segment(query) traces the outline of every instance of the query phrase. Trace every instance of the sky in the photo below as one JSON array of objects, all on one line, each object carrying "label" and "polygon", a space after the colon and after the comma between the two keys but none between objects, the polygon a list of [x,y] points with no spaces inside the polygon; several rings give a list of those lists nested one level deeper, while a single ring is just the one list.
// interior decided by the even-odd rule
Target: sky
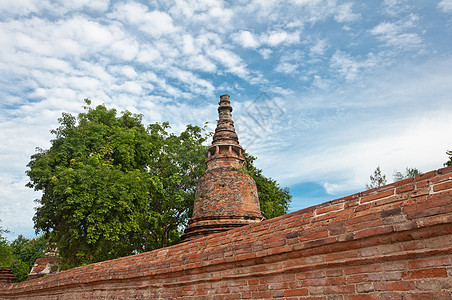
[{"label": "sky", "polygon": [[144,124],[169,121],[175,134],[182,131],[188,123],[202,126],[206,121],[210,130],[215,128],[219,95],[229,94],[233,108],[233,117],[240,141],[249,153],[257,157],[256,166],[284,187],[289,187],[292,195],[291,212],[363,190],[370,176],[378,165],[391,182],[394,172],[413,166],[423,172],[441,168],[447,159],[446,150],[452,150],[452,0],[417,0],[351,1],[329,0],[249,1],[204,1],[24,0],[0,0],[0,226],[10,231],[9,240],[19,235],[34,237],[33,220],[35,201],[41,194],[27,187],[26,166],[37,146],[48,150],[52,137],[50,130],[58,126],[57,120],[64,111],[75,115],[83,111],[84,98],[92,99],[93,105],[104,104],[109,108],[143,114]]}]

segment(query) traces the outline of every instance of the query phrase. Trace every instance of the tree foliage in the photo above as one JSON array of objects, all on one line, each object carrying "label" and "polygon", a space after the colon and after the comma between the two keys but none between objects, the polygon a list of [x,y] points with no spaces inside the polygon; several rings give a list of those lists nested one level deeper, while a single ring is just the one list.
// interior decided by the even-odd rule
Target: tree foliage
[{"label": "tree foliage", "polygon": [[44,256],[46,252],[47,246],[47,240],[44,236],[40,236],[35,238],[27,238],[20,234],[11,244],[11,251],[14,256],[22,261],[26,264],[28,269],[28,274],[31,269],[35,261],[39,258]]},{"label": "tree foliage", "polygon": [[[51,132],[55,135],[48,150],[39,149],[28,164],[29,187],[43,191],[34,219],[36,233],[43,232],[57,248],[63,269],[167,246],[178,242],[181,234],[192,212],[196,183],[205,171],[206,141],[209,135],[203,127],[189,125],[180,135],[172,134],[168,123],[156,123],[145,127],[142,123],[142,116],[124,112],[118,116],[116,110],[106,108],[103,104],[94,108],[89,106],[90,101],[86,99],[85,111],[76,117],[66,113],[59,119],[60,126]],[[255,158],[250,157],[249,169],[257,183],[264,200],[261,204],[267,217],[272,217],[286,212],[291,198],[287,189],[281,189],[275,181],[265,177],[252,165]]]},{"label": "tree foliage", "polygon": [[[3,235],[9,231],[3,230],[0,226],[0,267],[10,267],[12,272],[16,278],[16,282],[21,282],[27,278],[33,264],[34,260],[29,264],[23,261],[23,257],[15,252],[16,248],[15,247],[17,239],[10,244]],[[27,240],[22,235],[21,240]]]},{"label": "tree foliage", "polygon": [[368,189],[377,188],[386,184],[387,182],[386,176],[381,172],[380,166],[378,166],[375,170],[373,174],[374,175],[370,175],[370,184],[366,184],[366,189]]},{"label": "tree foliage", "polygon": [[452,150],[448,150],[447,152],[446,150],[446,154],[449,156],[449,160],[443,164],[445,165],[443,166],[452,166]]},{"label": "tree foliage", "polygon": [[8,231],[4,229],[0,226],[0,267],[8,267],[11,262],[12,258],[12,255],[10,247],[7,240],[4,236],[4,234],[8,232]]},{"label": "tree foliage", "polygon": [[421,172],[416,168],[411,168],[407,167],[404,173],[397,171],[395,171],[393,176],[394,180],[394,181],[398,181],[412,177],[414,177],[417,175],[421,174]]}]

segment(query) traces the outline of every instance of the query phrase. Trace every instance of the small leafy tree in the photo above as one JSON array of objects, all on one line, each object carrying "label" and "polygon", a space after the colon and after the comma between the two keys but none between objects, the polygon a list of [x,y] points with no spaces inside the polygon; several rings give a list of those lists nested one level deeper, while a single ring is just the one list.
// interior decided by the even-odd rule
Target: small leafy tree
[{"label": "small leafy tree", "polygon": [[0,267],[9,267],[11,263],[12,257],[11,249],[8,243],[8,242],[4,236],[5,233],[8,233],[8,231],[4,229],[0,226]]},{"label": "small leafy tree", "polygon": [[417,175],[421,174],[421,172],[416,168],[411,168],[407,167],[404,174],[398,171],[395,171],[393,176],[394,180],[394,181],[398,181],[412,177],[414,177]]},{"label": "small leafy tree", "polygon": [[24,262],[27,266],[29,273],[35,261],[39,258],[44,256],[46,251],[47,245],[47,239],[43,236],[38,237],[29,239],[23,236],[24,235],[19,235],[11,244],[11,250],[13,255],[17,258]]},{"label": "small leafy tree", "polygon": [[10,267],[12,272],[16,278],[16,281],[21,281],[25,280],[28,276],[30,270],[27,265],[27,264],[13,254],[12,248],[11,246],[3,235],[8,232],[1,227],[0,228],[0,267]]},{"label": "small leafy tree", "polygon": [[374,175],[370,175],[370,184],[366,184],[366,189],[378,188],[379,187],[385,185],[387,182],[386,177],[381,171],[380,166],[378,166],[375,170],[373,174]]},{"label": "small leafy tree", "polygon": [[452,150],[448,150],[447,152],[446,150],[446,154],[449,156],[449,160],[443,164],[445,165],[443,166],[452,166]]}]

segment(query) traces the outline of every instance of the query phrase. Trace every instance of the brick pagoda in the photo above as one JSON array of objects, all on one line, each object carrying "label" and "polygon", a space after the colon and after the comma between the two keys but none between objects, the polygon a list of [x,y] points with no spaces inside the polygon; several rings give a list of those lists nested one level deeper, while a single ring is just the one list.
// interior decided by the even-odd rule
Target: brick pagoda
[{"label": "brick pagoda", "polygon": [[208,156],[206,160],[207,169],[203,177],[199,180],[196,191],[193,214],[182,238],[183,242],[201,237],[260,221],[264,219],[261,213],[257,189],[253,178],[245,172],[246,163],[243,153],[243,149],[239,144],[231,114],[232,110],[228,94],[220,96],[218,111],[219,117],[212,143],[208,150]]}]

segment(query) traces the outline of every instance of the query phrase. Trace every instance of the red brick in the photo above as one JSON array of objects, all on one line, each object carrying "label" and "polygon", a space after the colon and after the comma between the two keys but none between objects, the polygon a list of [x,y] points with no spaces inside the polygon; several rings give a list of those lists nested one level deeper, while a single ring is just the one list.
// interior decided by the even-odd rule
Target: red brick
[{"label": "red brick", "polygon": [[247,284],[250,285],[256,285],[260,282],[259,281],[258,279],[251,279],[247,281]]},{"label": "red brick", "polygon": [[346,228],[344,222],[335,222],[333,223],[328,225],[327,227],[330,235],[335,235],[342,234],[346,232]]},{"label": "red brick", "polygon": [[366,204],[362,204],[355,207],[354,212],[360,212],[358,211],[368,210],[372,205],[372,203],[364,203]]},{"label": "red brick", "polygon": [[450,300],[451,296],[449,292],[446,292],[437,291],[433,292],[415,293],[408,293],[404,295],[404,300],[434,300]]},{"label": "red brick", "polygon": [[256,257],[256,254],[254,253],[249,253],[247,254],[238,255],[237,258],[236,256],[237,260],[245,260],[252,259]]},{"label": "red brick", "polygon": [[354,293],[355,291],[355,287],[352,285],[344,285],[342,286],[329,286],[325,287],[325,293],[328,294],[336,294],[334,295],[343,294],[347,294]]},{"label": "red brick", "polygon": [[405,185],[397,188],[396,190],[396,194],[398,194],[410,191],[414,189],[415,187],[416,186],[412,183]]},{"label": "red brick", "polygon": [[372,236],[385,234],[393,232],[393,228],[389,226],[388,227],[384,227],[374,228],[363,230],[355,233],[355,238],[358,239],[367,237]]},{"label": "red brick", "polygon": [[448,189],[452,189],[452,181],[447,181],[449,182],[446,182],[434,185],[433,187],[433,191],[436,192]]},{"label": "red brick", "polygon": [[304,288],[300,288],[302,289],[286,290],[284,292],[284,297],[300,296],[304,296],[308,294],[308,289]]},{"label": "red brick", "polygon": [[417,182],[435,177],[436,173],[436,171],[431,171],[426,173],[420,174],[415,176],[415,181]]},{"label": "red brick", "polygon": [[452,180],[452,174],[444,174],[446,175],[441,175],[433,178],[430,180],[431,184],[436,184],[441,182],[448,181]]},{"label": "red brick", "polygon": [[375,290],[380,291],[405,291],[414,290],[415,288],[414,282],[410,281],[402,281],[398,282],[374,282],[374,286]]},{"label": "red brick", "polygon": [[413,198],[428,195],[430,192],[430,188],[428,187],[424,187],[426,188],[418,188],[410,193],[410,197]]},{"label": "red brick", "polygon": [[375,295],[367,294],[365,295],[346,295],[344,296],[344,300],[377,300],[381,298]]},{"label": "red brick", "polygon": [[324,271],[314,271],[310,272],[301,272],[296,274],[296,276],[297,280],[301,280],[311,278],[323,278],[325,275]]},{"label": "red brick", "polygon": [[403,203],[403,201],[409,198],[409,194],[407,193],[403,193],[405,194],[397,194],[393,196],[380,200],[375,201],[371,203],[372,205],[372,207],[390,204],[393,203]]},{"label": "red brick", "polygon": [[366,273],[379,272],[383,269],[381,269],[381,265],[364,265],[362,266],[346,267],[344,270],[344,271],[346,275],[353,274]]},{"label": "red brick", "polygon": [[358,257],[358,253],[357,250],[350,250],[352,251],[342,252],[336,253],[326,254],[326,261],[334,261],[338,260],[351,258]]},{"label": "red brick", "polygon": [[383,292],[381,293],[380,294],[380,300],[405,300],[404,294],[403,296],[402,293],[398,292]]},{"label": "red brick", "polygon": [[272,291],[260,291],[256,292],[252,292],[252,298],[255,299],[260,299],[271,298],[272,294]]},{"label": "red brick", "polygon": [[429,269],[424,269],[411,271],[403,272],[402,277],[405,279],[413,279],[424,278],[443,277],[447,277],[447,272],[445,268],[433,268]]},{"label": "red brick", "polygon": [[316,232],[311,234],[302,234],[299,238],[300,241],[304,241],[313,240],[317,239],[324,238],[328,237],[328,230],[327,232],[325,227],[325,231]]},{"label": "red brick", "polygon": [[375,194],[374,194],[361,198],[361,201],[359,202],[363,203],[371,201],[382,198],[388,197],[395,194],[393,189],[382,192],[378,192]]},{"label": "red brick", "polygon": [[409,264],[410,269],[416,269],[441,266],[452,266],[452,256],[447,256],[443,257],[432,257],[418,260],[410,261]]},{"label": "red brick", "polygon": [[281,246],[285,245],[285,238],[283,237],[278,236],[276,237],[269,238],[265,240],[263,245],[264,249],[272,248]]},{"label": "red brick", "polygon": [[452,166],[447,166],[449,167],[442,168],[437,170],[438,175],[446,174],[451,173],[452,173]]},{"label": "red brick", "polygon": [[330,270],[326,270],[326,276],[331,277],[335,277],[342,276],[343,274],[343,270],[341,269],[328,269]]},{"label": "red brick", "polygon": [[327,206],[328,207],[319,208],[316,210],[316,214],[318,215],[330,212],[331,211],[335,211],[342,210],[344,208],[344,204],[343,203],[339,203],[339,204]]}]

